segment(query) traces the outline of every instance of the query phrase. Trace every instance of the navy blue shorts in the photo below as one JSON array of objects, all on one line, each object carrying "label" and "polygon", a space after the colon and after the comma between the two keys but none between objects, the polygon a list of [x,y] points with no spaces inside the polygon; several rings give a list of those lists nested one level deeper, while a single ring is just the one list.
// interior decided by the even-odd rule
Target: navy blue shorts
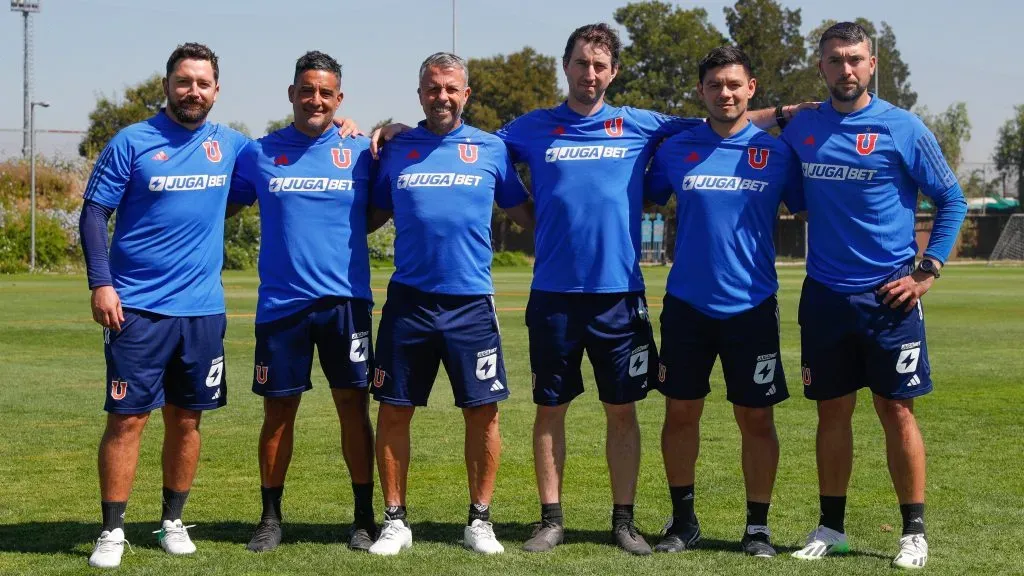
[{"label": "navy blue shorts", "polygon": [[[909,312],[890,308],[874,290],[849,294],[836,292],[808,276],[804,281],[799,310],[802,352],[802,374],[805,396],[813,400],[827,400],[844,396],[863,387],[870,387],[873,393],[886,399],[909,399],[932,391],[922,306],[919,300],[918,306]],[[883,284],[911,273],[914,265],[908,263],[881,284]]]},{"label": "navy blue shorts", "polygon": [[367,300],[338,297],[321,298],[305,310],[281,319],[255,325],[256,342],[254,375],[252,389],[258,395],[272,398],[293,396],[312,389],[311,374],[315,344],[318,353],[321,367],[331,388],[350,389],[365,389],[368,385],[369,368],[373,363],[371,343],[372,320],[371,316],[373,304]]},{"label": "navy blue shorts", "polygon": [[585,350],[593,367],[600,400],[609,404],[627,404],[643,399],[655,382],[652,367],[658,364],[657,351],[648,315],[646,301],[642,293],[587,294],[546,292],[533,290],[526,310],[533,384],[533,396],[535,404],[549,406],[565,404],[583,392],[581,364]]},{"label": "navy blue shorts", "polygon": [[375,374],[371,391],[375,399],[383,403],[401,406],[425,406],[442,361],[454,391],[455,406],[469,408],[494,403],[508,397],[509,393],[497,318],[492,297],[488,295],[465,296],[430,294],[396,282],[390,282],[383,310],[377,341]]},{"label": "navy blue shorts", "polygon": [[673,295],[666,295],[661,320],[661,362],[658,373],[658,389],[667,397],[680,400],[694,400],[706,397],[710,392],[710,376],[716,357],[721,357],[727,392],[727,399],[735,405],[754,408],[773,406],[789,397],[780,352],[780,330],[777,298],[773,295],[753,308],[725,319],[711,318]]},{"label": "navy blue shorts", "polygon": [[105,411],[116,414],[140,414],[147,413],[168,403],[181,408],[200,411],[218,408],[226,404],[226,385],[223,341],[226,329],[226,316],[222,314],[196,317],[172,317],[141,311],[124,309],[125,320],[120,331],[104,330],[108,385]]}]

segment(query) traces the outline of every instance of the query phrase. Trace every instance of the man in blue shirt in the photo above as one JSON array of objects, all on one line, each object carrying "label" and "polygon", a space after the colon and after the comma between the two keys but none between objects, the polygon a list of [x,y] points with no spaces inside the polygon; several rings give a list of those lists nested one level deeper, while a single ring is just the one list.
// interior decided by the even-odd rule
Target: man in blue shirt
[{"label": "man in blue shirt", "polygon": [[501,448],[497,403],[509,396],[509,383],[505,371],[490,271],[492,256],[490,222],[495,201],[520,225],[531,225],[526,192],[500,139],[462,123],[461,114],[470,94],[467,64],[454,54],[438,53],[427,58],[421,66],[418,92],[426,120],[390,143],[382,155],[378,178],[373,191],[373,205],[395,215],[395,265],[379,329],[372,394],[380,402],[376,451],[386,509],[380,537],[369,550],[373,554],[394,555],[413,544],[406,514],[406,490],[410,452],[409,426],[416,407],[425,406],[441,361],[444,365],[465,420],[465,450],[470,502],[464,547],[485,554],[503,553],[490,521],[490,508]]},{"label": "man in blue shirt", "polygon": [[368,414],[369,369],[372,364],[371,335],[372,300],[366,232],[370,192],[376,169],[365,138],[342,138],[331,122],[342,101],[341,66],[331,56],[315,51],[304,54],[296,63],[293,84],[287,89],[294,113],[294,123],[247,145],[238,158],[230,192],[231,211],[260,202],[261,236],[259,264],[260,282],[255,328],[256,340],[253,392],[264,397],[264,420],[258,444],[263,513],[247,549],[258,552],[272,550],[281,542],[281,498],[293,448],[294,422],[303,392],[312,389],[311,376],[314,345],[319,350],[320,364],[329,383],[342,430],[342,452],[351,476],[355,511],[348,544],[354,550],[368,550],[376,535],[372,503],[373,487],[372,430]]},{"label": "man in blue shirt", "polygon": [[[860,26],[847,22],[828,28],[819,41],[819,70],[832,95],[817,111],[799,115],[781,136],[801,158],[808,220],[809,254],[799,313],[802,347],[802,374],[805,396],[818,402],[817,457],[821,512],[819,526],[810,534],[806,547],[793,554],[798,558],[813,559],[848,550],[843,520],[853,457],[851,420],[858,388],[870,387],[875,408],[885,433],[888,463],[904,522],[895,567],[922,568],[929,557],[924,525],[925,454],[923,441],[914,414],[914,398],[932,391],[921,297],[929,290],[950,253],[967,210],[963,194],[933,135],[917,117],[865,91],[876,66],[869,37]],[[919,190],[933,199],[937,209],[929,244],[916,268],[915,211]]]},{"label": "man in blue shirt", "polygon": [[[163,86],[168,105],[154,117],[121,130],[99,155],[84,194],[85,201],[80,225],[88,271],[93,318],[103,326],[107,370],[106,427],[99,449],[99,472],[104,526],[89,561],[93,567],[118,567],[124,547],[124,513],[133,482],[142,431],[152,410],[161,408],[165,426],[163,457],[163,514],[158,540],[168,554],[190,554],[196,551],[180,518],[196,469],[200,447],[199,425],[202,412],[226,404],[223,339],[226,326],[224,298],[220,277],[223,257],[223,223],[230,177],[237,155],[248,139],[231,129],[205,121],[219,93],[217,56],[205,45],[189,43],[179,46],[168,58]],[[115,209],[118,215],[108,259],[106,222]]]},{"label": "man in blue shirt", "polygon": [[666,411],[661,447],[673,505],[673,518],[655,551],[676,552],[690,549],[702,536],[694,509],[694,482],[699,443],[699,424],[716,356],[721,356],[727,391],[742,437],[742,463],[747,499],[747,524],[740,544],[747,554],[759,557],[775,556],[766,521],[780,453],[771,407],[789,397],[781,358],[773,231],[781,200],[793,212],[801,209],[799,162],[788,146],[752,125],[746,108],[757,87],[748,56],[736,47],[727,46],[714,49],[700,62],[697,92],[708,112],[708,122],[669,138],[658,149],[646,178],[646,198],[664,206],[674,193],[677,198],[678,235],[661,318],[661,364],[658,369],[658,388],[666,397]]}]

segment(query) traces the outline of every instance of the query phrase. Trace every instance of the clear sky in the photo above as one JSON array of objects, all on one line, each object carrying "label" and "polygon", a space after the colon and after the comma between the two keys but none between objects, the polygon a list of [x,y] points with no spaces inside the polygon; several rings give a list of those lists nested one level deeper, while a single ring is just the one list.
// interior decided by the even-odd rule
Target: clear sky
[{"label": "clear sky", "polygon": [[[425,55],[452,47],[452,0],[289,1],[249,0],[42,0],[42,12],[34,16],[35,52],[35,99],[50,101],[52,108],[36,110],[38,128],[84,129],[98,94],[112,95],[162,69],[169,54],[179,42],[196,41],[210,45],[221,58],[221,93],[210,117],[219,122],[243,121],[254,135],[261,135],[268,120],[282,118],[291,111],[286,95],[296,58],[307,50],[320,49],[342,62],[345,99],[341,111],[367,128],[387,116],[411,124],[422,116],[415,93],[418,67]],[[966,101],[974,130],[964,153],[968,162],[989,162],[1000,125],[1011,116],[1013,106],[1024,102],[1024,67],[1003,58],[1024,19],[1024,5],[1006,0],[862,0],[858,2],[784,0],[788,8],[801,8],[805,33],[827,18],[850,20],[862,16],[876,22],[887,21],[895,30],[898,48],[911,69],[911,85],[919,94],[918,103],[937,113],[956,101]],[[626,0],[457,0],[457,51],[466,58],[514,52],[528,45],[547,55],[560,55],[569,34],[578,25],[599,21],[612,22],[613,11]],[[0,128],[22,127],[22,21],[20,13],[0,12]],[[73,154],[78,138],[40,135],[37,140],[42,151]],[[683,7],[705,7],[716,27],[727,33],[722,9],[733,2],[676,2]],[[0,132],[0,157],[20,153],[20,134]]]}]

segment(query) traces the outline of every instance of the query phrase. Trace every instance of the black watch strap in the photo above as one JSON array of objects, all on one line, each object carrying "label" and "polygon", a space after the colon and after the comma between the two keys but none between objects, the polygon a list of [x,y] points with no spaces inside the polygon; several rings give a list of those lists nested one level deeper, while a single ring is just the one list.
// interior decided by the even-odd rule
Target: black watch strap
[{"label": "black watch strap", "polygon": [[774,115],[777,124],[780,129],[784,129],[788,122],[785,116],[784,110],[784,106],[780,104],[775,107]]},{"label": "black watch strap", "polygon": [[940,276],[939,269],[932,260],[928,258],[923,258],[920,262],[917,267],[917,269],[925,273],[930,274],[935,278],[939,278]]}]

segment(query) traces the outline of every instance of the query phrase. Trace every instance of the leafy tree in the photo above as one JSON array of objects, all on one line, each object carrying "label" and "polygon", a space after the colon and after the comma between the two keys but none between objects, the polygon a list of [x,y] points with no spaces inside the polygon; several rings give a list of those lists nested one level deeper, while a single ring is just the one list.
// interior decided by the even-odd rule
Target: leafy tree
[{"label": "leafy tree", "polygon": [[251,133],[248,127],[244,122],[238,121],[228,122],[227,126],[239,132],[248,137],[252,137]]},{"label": "leafy tree", "polygon": [[393,117],[389,117],[379,121],[369,129],[370,130],[365,132],[368,136],[378,129],[393,123]]},{"label": "leafy tree", "polygon": [[1016,176],[1018,198],[1024,202],[1024,180],[1021,176],[1024,172],[1024,105],[1016,105],[1014,109],[1014,116],[1005,122],[999,131],[996,149],[993,156],[997,169],[1002,173],[1004,178],[1012,178]]},{"label": "leafy tree", "polygon": [[608,98],[617,105],[629,105],[681,116],[703,117],[706,111],[697,98],[695,89],[699,62],[711,49],[726,44],[728,40],[709,22],[707,12],[702,8],[682,9],[660,1],[632,3],[617,9],[614,14],[615,21],[626,28],[631,43],[622,50],[619,75],[608,89]]},{"label": "leafy tree", "polygon": [[[888,23],[882,21],[880,34],[872,22],[863,18],[859,18],[854,21],[863,27],[872,39],[873,44],[877,42],[878,65],[876,71],[878,75],[878,95],[883,99],[901,108],[911,110],[916,103],[918,94],[911,89],[909,78],[910,74],[909,65],[904,62],[896,45],[896,35]],[[808,66],[815,70],[819,59],[818,42],[826,29],[838,22],[834,20],[826,20],[807,36],[809,48],[808,59]],[[868,89],[874,91],[874,79]],[[827,97],[827,93],[823,90],[821,94]]]},{"label": "leafy tree", "polygon": [[148,79],[126,90],[122,100],[113,97],[100,96],[94,109],[89,115],[89,124],[86,134],[78,148],[79,154],[84,157],[94,157],[104,148],[109,140],[120,130],[134,123],[142,121],[156,114],[164,104],[165,99],[160,74],[155,74]]},{"label": "leafy tree", "polygon": [[294,114],[290,114],[284,118],[277,120],[268,121],[265,132],[267,134],[271,133],[284,128],[293,123],[294,119]]},{"label": "leafy tree", "polygon": [[935,115],[930,114],[926,106],[918,108],[917,113],[935,136],[946,160],[954,172],[958,171],[963,160],[962,149],[963,144],[971,139],[971,126],[965,102],[954,102],[942,113]]},{"label": "leafy tree", "polygon": [[467,62],[472,93],[464,111],[463,117],[467,123],[486,131],[494,131],[519,116],[534,109],[555,106],[563,97],[557,83],[558,69],[556,58],[539,54],[531,47],[524,47],[521,51],[506,55],[499,55],[488,58],[474,58]]}]

